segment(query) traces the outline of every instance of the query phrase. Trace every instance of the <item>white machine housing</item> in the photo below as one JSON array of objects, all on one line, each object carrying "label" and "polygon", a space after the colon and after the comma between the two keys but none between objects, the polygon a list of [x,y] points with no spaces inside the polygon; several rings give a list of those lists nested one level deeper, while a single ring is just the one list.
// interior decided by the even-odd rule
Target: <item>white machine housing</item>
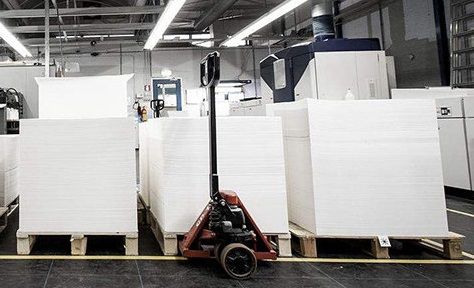
[{"label": "white machine housing", "polygon": [[[288,48],[271,55],[262,60],[260,64],[261,69],[261,83],[262,99],[264,104],[296,101],[307,98],[326,100],[343,100],[349,91],[358,99],[389,99],[390,95],[388,71],[387,66],[387,58],[385,51],[381,50],[378,39],[335,39],[327,41],[306,43]],[[393,72],[394,68],[389,70]]]},{"label": "white machine housing", "polygon": [[440,87],[438,88],[410,89],[392,89],[392,97],[395,99],[407,99],[422,98],[435,99],[436,101],[443,169],[443,176],[445,186],[474,191],[474,89],[452,89],[449,87]]},{"label": "white machine housing", "polygon": [[343,100],[349,89],[356,99],[360,100],[367,99],[389,99],[389,92],[386,57],[384,51],[358,51],[356,52],[320,52],[316,53],[314,58],[307,67],[301,79],[295,87],[295,101],[307,98],[312,98],[326,100]]}]

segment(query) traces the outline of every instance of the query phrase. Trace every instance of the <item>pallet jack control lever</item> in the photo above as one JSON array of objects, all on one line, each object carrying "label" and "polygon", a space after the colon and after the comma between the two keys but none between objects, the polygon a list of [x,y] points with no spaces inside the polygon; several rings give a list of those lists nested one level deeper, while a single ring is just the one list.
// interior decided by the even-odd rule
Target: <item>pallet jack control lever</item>
[{"label": "pallet jack control lever", "polygon": [[208,117],[209,121],[209,138],[210,172],[210,196],[211,200],[218,201],[223,200],[219,192],[219,184],[217,168],[217,152],[216,119],[215,96],[215,89],[219,83],[220,77],[220,53],[216,51],[209,54],[204,58],[202,60],[200,64],[200,71],[201,87],[208,89],[207,95],[209,108],[209,113]]}]

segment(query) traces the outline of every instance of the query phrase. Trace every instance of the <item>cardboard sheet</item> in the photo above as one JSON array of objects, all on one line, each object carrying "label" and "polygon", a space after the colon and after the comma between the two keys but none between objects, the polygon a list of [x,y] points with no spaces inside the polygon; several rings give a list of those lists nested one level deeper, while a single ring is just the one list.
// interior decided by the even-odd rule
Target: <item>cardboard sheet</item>
[{"label": "cardboard sheet", "polygon": [[149,171],[148,164],[149,160],[148,159],[148,136],[147,132],[148,122],[143,122],[145,123],[140,123],[138,127],[139,131],[138,136],[139,134],[139,171],[140,187],[139,192],[141,197],[147,206],[151,205],[150,204],[149,197],[149,182],[148,175]]},{"label": "cardboard sheet", "polygon": [[[220,186],[221,190],[231,190],[237,193],[261,229],[265,233],[288,233],[288,225],[282,130],[280,119],[275,117],[224,117],[217,120],[218,136],[218,166]],[[152,211],[165,231],[177,233],[186,233],[209,201],[209,174],[208,127],[207,118],[163,118],[150,120],[148,124],[148,168],[150,203]]]},{"label": "cardboard sheet", "polygon": [[134,138],[134,121],[130,118],[110,118],[104,119],[59,120],[29,119],[21,121],[22,133],[20,141],[20,161],[21,169],[19,185],[21,202],[19,231],[26,233],[44,233],[59,234],[63,233],[108,234],[137,232],[137,219]]},{"label": "cardboard sheet", "polygon": [[126,75],[110,76],[50,78],[36,78],[39,89],[39,119],[82,119],[101,118],[128,117],[130,112],[133,95],[133,74]]},{"label": "cardboard sheet", "polygon": [[14,199],[18,197],[18,186],[19,164],[19,135],[0,135],[0,207],[5,207],[12,203]]},{"label": "cardboard sheet", "polygon": [[438,131],[434,101],[426,100],[321,101],[308,99],[295,103],[274,104],[266,107],[268,115],[281,116],[283,120],[290,220],[319,236],[404,236],[422,237],[447,236],[448,232]]}]

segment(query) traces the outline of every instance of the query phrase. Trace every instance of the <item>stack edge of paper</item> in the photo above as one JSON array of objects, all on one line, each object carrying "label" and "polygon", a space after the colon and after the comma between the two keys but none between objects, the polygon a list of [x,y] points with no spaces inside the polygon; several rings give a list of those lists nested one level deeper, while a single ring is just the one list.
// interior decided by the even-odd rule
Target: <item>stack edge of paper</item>
[{"label": "stack edge of paper", "polygon": [[5,207],[11,204],[19,195],[18,188],[19,166],[19,135],[0,135],[0,207]]},{"label": "stack edge of paper", "polygon": [[[227,117],[217,119],[218,155],[218,163],[219,181],[221,190],[231,190],[236,192],[264,233],[288,233],[286,190],[281,121],[276,117]],[[182,233],[187,232],[209,201],[209,168],[208,123],[206,118],[162,118],[150,120],[147,125],[148,143],[148,178],[151,209],[163,230],[172,233]]]},{"label": "stack edge of paper", "polygon": [[22,133],[20,140],[20,160],[21,170],[19,183],[21,202],[19,231],[26,233],[58,233],[109,234],[138,232],[137,219],[134,138],[134,120],[129,118],[105,118],[101,119],[62,119],[58,120],[30,119],[21,121]]},{"label": "stack edge of paper", "polygon": [[446,208],[443,183],[439,138],[434,101],[426,100],[407,100],[325,101],[309,99],[294,103],[274,104],[267,106],[268,115],[282,117],[283,123],[290,220],[319,236],[351,237],[362,236],[442,237],[448,236]]}]

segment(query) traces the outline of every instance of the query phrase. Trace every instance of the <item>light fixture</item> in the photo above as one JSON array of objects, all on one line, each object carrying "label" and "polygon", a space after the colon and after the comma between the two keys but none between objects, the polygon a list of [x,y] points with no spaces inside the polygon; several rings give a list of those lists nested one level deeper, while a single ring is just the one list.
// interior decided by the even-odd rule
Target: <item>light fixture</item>
[{"label": "light fixture", "polygon": [[190,35],[186,34],[173,34],[169,35],[165,35],[163,36],[163,40],[186,40],[190,39]]},{"label": "light fixture", "polygon": [[145,44],[144,49],[151,50],[155,47],[159,40],[161,40],[168,27],[169,27],[173,20],[180,10],[186,1],[187,0],[170,0],[166,6],[163,12],[160,16],[156,25],[152,31],[148,39]]},{"label": "light fixture", "polygon": [[170,69],[164,68],[161,72],[161,76],[165,78],[171,77],[173,73],[172,72]]},{"label": "light fixture", "polygon": [[1,38],[7,43],[23,57],[32,57],[31,53],[27,50],[25,46],[24,47],[17,38],[1,23],[0,24],[0,38]]},{"label": "light fixture", "polygon": [[210,48],[214,46],[214,41],[204,41],[204,40],[213,38],[211,37],[213,36],[209,33],[206,33],[202,34],[194,34],[192,35],[192,39],[196,39],[200,41],[192,41],[191,44],[197,46],[208,48]]},{"label": "light fixture", "polygon": [[282,16],[298,7],[309,0],[287,0],[276,7],[250,24],[222,43],[221,45],[228,47],[236,47],[242,45],[244,39]]}]

